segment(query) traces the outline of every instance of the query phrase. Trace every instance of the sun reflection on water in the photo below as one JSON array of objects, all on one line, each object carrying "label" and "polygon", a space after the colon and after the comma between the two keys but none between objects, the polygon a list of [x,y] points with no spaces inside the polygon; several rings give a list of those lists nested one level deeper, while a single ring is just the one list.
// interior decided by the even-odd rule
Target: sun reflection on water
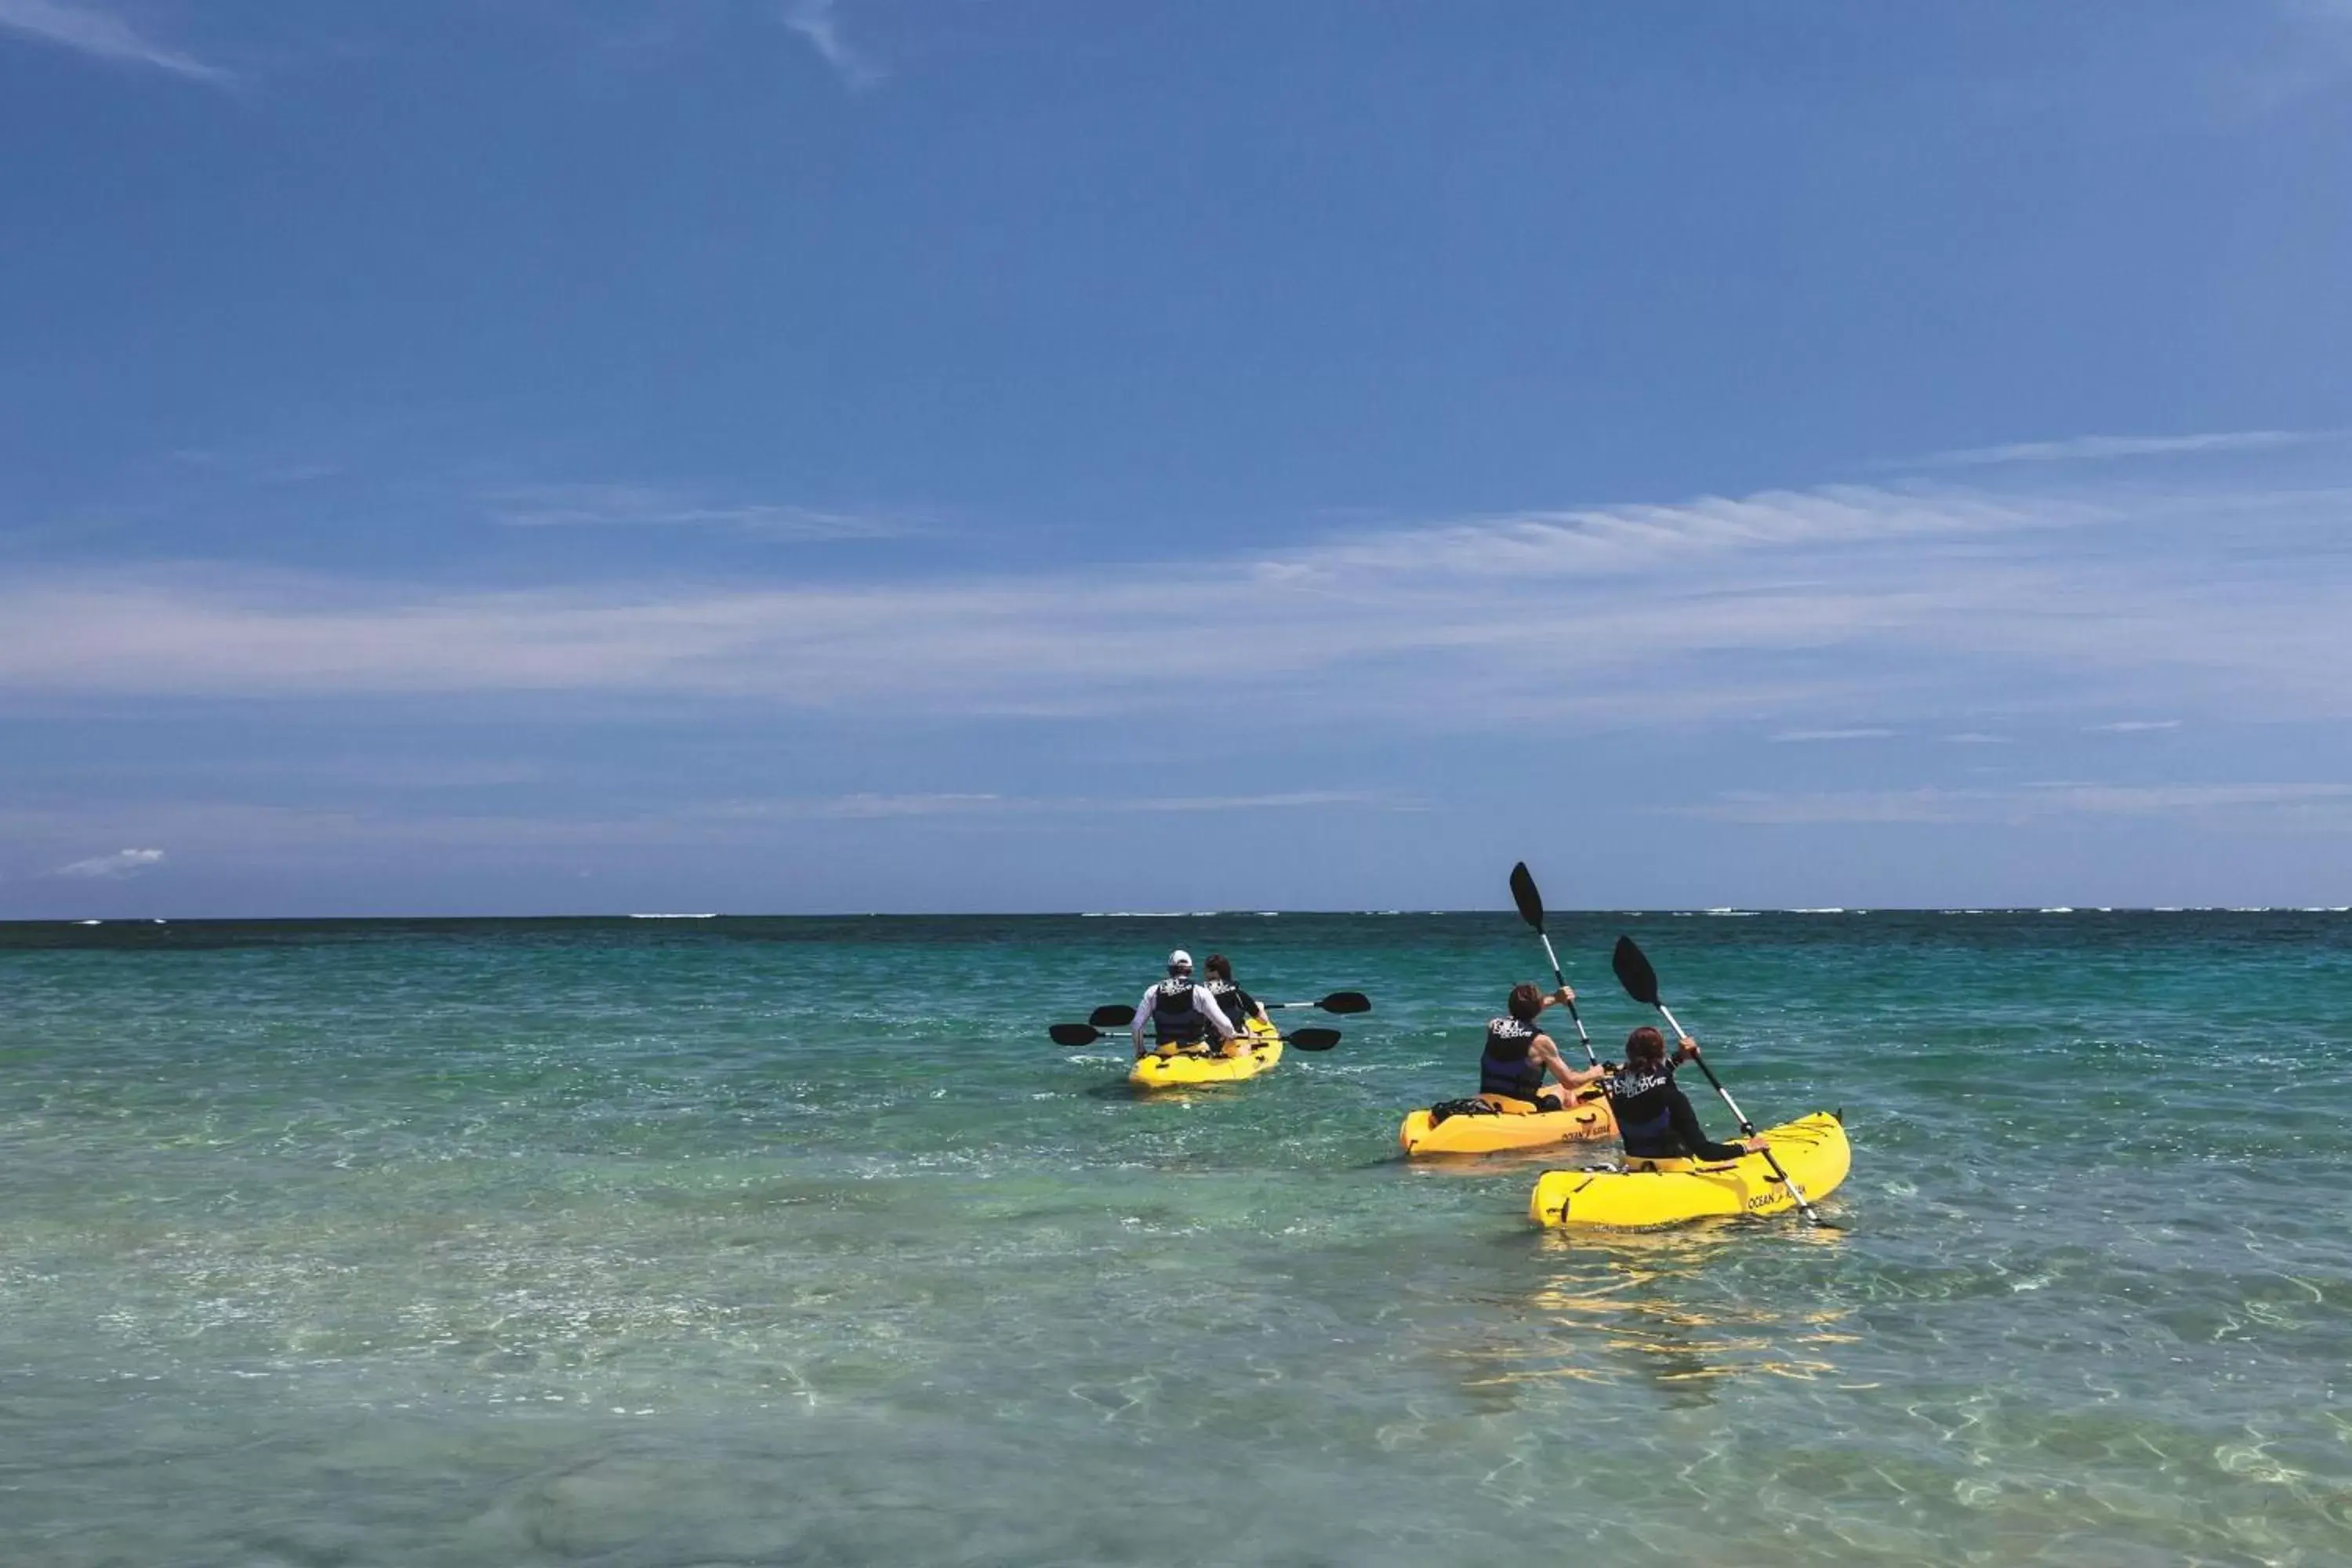
[{"label": "sun reflection on water", "polygon": [[[1767,1376],[1807,1381],[1838,1376],[1837,1348],[1860,1340],[1846,1325],[1853,1310],[1811,1299],[1797,1303],[1765,1294],[1727,1298],[1717,1273],[1741,1247],[1757,1244],[1757,1222],[1730,1218],[1663,1231],[1614,1233],[1600,1237],[1549,1231],[1538,1240],[1548,1269],[1524,1294],[1494,1301],[1509,1311],[1480,1342],[1449,1352],[1465,1363],[1459,1385],[1475,1403],[1491,1409],[1511,1405],[1521,1392],[1569,1383],[1649,1384],[1676,1406],[1710,1403],[1714,1386],[1730,1379]],[[1827,1228],[1777,1227],[1780,1246],[1839,1249],[1843,1233]]]}]

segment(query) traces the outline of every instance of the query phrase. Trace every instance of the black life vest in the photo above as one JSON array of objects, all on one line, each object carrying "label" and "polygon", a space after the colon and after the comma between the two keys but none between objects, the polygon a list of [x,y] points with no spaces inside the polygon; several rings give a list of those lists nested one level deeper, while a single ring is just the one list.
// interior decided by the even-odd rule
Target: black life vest
[{"label": "black life vest", "polygon": [[1158,984],[1153,992],[1152,1024],[1158,1045],[1195,1045],[1202,1042],[1211,1031],[1208,1018],[1195,1007],[1194,984],[1189,980],[1171,979]]},{"label": "black life vest", "polygon": [[1530,1057],[1532,1043],[1540,1031],[1530,1023],[1507,1016],[1489,1020],[1481,1064],[1480,1091],[1533,1102],[1544,1087],[1544,1067]]},{"label": "black life vest", "polygon": [[1629,1065],[1604,1079],[1602,1087],[1614,1114],[1626,1156],[1637,1158],[1678,1158],[1689,1153],[1673,1127],[1673,1104],[1680,1093],[1670,1067],[1635,1068]]},{"label": "black life vest", "polygon": [[1244,1031],[1255,1008],[1254,999],[1231,981],[1213,978],[1206,985],[1209,993],[1229,1022],[1238,1031]]}]

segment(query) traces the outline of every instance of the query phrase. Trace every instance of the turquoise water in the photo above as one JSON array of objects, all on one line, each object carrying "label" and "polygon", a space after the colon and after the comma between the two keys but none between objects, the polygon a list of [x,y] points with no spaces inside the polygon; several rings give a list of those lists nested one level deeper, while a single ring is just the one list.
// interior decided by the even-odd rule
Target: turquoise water
[{"label": "turquoise water", "polygon": [[[1822,1230],[1777,1219],[1618,1237],[1539,1233],[1524,1220],[1537,1161],[1410,1167],[1392,1156],[1402,1111],[1469,1089],[1480,1023],[1540,956],[1512,916],[466,922],[0,928],[0,1533],[9,1561],[58,1564],[1410,1563],[1540,1561],[2094,1564],[2332,1563],[2352,1559],[2352,917],[2328,913],[1560,917],[1553,932],[1601,1039],[1641,1021],[1607,977],[1608,942],[1633,931],[1683,1019],[1759,1121],[1843,1106],[1856,1161]],[[1341,1046],[1244,1086],[1144,1102],[1123,1090],[1123,1047],[1063,1051],[1042,1030],[1139,992],[1176,943],[1228,952],[1262,997],[1370,992]]]}]

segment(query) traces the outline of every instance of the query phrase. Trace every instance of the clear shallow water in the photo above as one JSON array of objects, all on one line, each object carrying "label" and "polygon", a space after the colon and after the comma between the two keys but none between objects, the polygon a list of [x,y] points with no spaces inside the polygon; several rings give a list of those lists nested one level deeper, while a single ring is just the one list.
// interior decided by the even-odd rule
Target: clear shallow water
[{"label": "clear shallow water", "polygon": [[[1540,956],[1511,916],[602,921],[0,927],[0,1531],[12,1560],[58,1564],[1426,1563],[1604,1552],[1616,1563],[2332,1563],[2352,1559],[2352,920],[2337,914],[1561,916],[1554,933],[1601,1040],[1641,1021],[1607,977],[1608,942],[1632,929],[1744,1105],[1762,1121],[1843,1105],[1856,1151],[1830,1231],[1772,1221],[1612,1238],[1538,1234],[1523,1218],[1536,1162],[1408,1167],[1391,1156],[1402,1110],[1469,1088],[1480,1023]],[[1236,1089],[1139,1102],[1119,1087],[1123,1051],[1054,1048],[1042,1027],[1138,991],[1175,942],[1227,951],[1261,996],[1370,991],[1342,1047]]]}]

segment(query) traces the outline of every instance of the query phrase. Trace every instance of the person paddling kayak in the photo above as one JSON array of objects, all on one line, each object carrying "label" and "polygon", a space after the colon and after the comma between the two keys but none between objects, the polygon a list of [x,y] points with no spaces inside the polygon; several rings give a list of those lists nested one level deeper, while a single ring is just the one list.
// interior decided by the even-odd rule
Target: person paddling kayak
[{"label": "person paddling kayak", "polygon": [[1719,1143],[1708,1138],[1688,1100],[1675,1083],[1673,1068],[1680,1062],[1699,1058],[1697,1042],[1686,1036],[1678,1038],[1676,1050],[1669,1057],[1661,1030],[1645,1025],[1628,1035],[1623,1063],[1577,1070],[1563,1080],[1579,1085],[1599,1081],[1610,1102],[1626,1157],[1636,1159],[1693,1158],[1713,1162],[1727,1161],[1764,1147],[1760,1137]]},{"label": "person paddling kayak", "polygon": [[1192,978],[1192,962],[1189,952],[1179,948],[1168,959],[1168,977],[1145,992],[1133,1016],[1129,1030],[1138,1059],[1148,1054],[1142,1036],[1148,1024],[1153,1031],[1155,1047],[1163,1053],[1202,1047],[1212,1031],[1232,1055],[1236,1030],[1205,987],[1196,984]]},{"label": "person paddling kayak", "polygon": [[[1507,1016],[1489,1020],[1481,1061],[1480,1095],[1533,1103],[1542,1110],[1562,1110],[1574,1099],[1573,1090],[1595,1074],[1580,1079],[1568,1067],[1551,1038],[1536,1026],[1535,1021],[1545,1006],[1572,1004],[1575,993],[1566,984],[1548,994],[1530,983],[1521,983],[1514,987],[1507,999]],[[1558,1079],[1561,1088],[1556,1090],[1545,1087],[1547,1074]]]},{"label": "person paddling kayak", "polygon": [[1204,966],[1209,978],[1206,988],[1218,1008],[1237,1029],[1246,1029],[1252,1020],[1272,1026],[1265,1007],[1234,982],[1230,962],[1223,954],[1213,954]]}]

